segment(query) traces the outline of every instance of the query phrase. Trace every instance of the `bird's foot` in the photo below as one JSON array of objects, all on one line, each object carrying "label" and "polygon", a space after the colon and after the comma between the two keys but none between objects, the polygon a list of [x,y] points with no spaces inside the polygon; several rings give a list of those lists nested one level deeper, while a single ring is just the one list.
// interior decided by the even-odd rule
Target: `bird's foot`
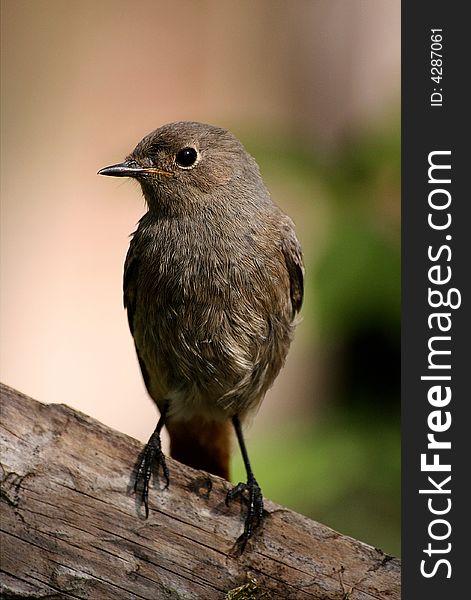
[{"label": "bird's foot", "polygon": [[138,460],[136,467],[136,473],[134,487],[134,493],[140,492],[141,501],[144,505],[146,519],[149,515],[148,500],[149,485],[152,473],[155,468],[158,475],[159,468],[162,468],[163,474],[166,481],[165,489],[169,484],[169,471],[166,462],[165,456],[161,448],[160,432],[154,431]]},{"label": "bird's foot", "polygon": [[249,477],[247,483],[240,482],[232,489],[227,493],[226,500],[226,506],[235,498],[242,495],[247,502],[248,507],[243,534],[237,540],[236,544],[241,554],[243,552],[249,539],[250,539],[254,531],[261,525],[264,511],[263,496],[260,488],[254,477]]}]

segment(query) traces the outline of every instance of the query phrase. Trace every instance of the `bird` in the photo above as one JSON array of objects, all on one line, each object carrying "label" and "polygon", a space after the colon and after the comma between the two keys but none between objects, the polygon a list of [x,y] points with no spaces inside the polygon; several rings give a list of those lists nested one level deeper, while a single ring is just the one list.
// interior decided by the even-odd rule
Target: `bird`
[{"label": "bird", "polygon": [[140,184],[147,208],[132,236],[124,266],[124,303],[145,387],[161,413],[158,423],[137,463],[134,489],[141,497],[147,518],[149,488],[152,472],[161,470],[168,487],[169,471],[161,444],[161,432],[165,425],[170,437],[170,456],[192,467],[229,479],[229,464],[233,429],[239,443],[248,481],[239,483],[226,494],[226,505],[239,496],[247,503],[243,532],[235,542],[241,553],[263,520],[264,508],[262,491],[254,475],[244,439],[243,426],[254,414],[283,366],[297,323],[303,299],[304,266],[302,249],[296,235],[294,223],[273,201],[263,181],[257,163],[235,136],[224,128],[199,122],[181,121],[164,125],[145,136],[123,162],[98,170],[99,175],[133,178]]}]

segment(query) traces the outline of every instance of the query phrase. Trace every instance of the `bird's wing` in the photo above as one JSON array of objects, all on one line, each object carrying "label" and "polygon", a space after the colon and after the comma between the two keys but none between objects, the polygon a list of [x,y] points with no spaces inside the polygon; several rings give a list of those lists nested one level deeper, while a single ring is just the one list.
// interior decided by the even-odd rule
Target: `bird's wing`
[{"label": "bird's wing", "polygon": [[295,234],[293,222],[287,216],[283,221],[281,244],[282,250],[285,260],[290,280],[290,295],[293,312],[293,317],[300,309],[302,304],[304,291],[304,267],[302,250]]},{"label": "bird's wing", "polygon": [[134,316],[136,304],[136,288],[138,275],[139,261],[136,250],[132,242],[131,242],[126,258],[124,268],[123,291],[123,298],[124,306],[127,311],[129,327],[132,335],[134,335]]},{"label": "bird's wing", "polygon": [[[127,253],[124,267],[123,294],[124,307],[126,308],[127,312],[129,327],[132,335],[134,338],[134,319],[136,304],[136,288],[138,276],[139,262],[138,253],[132,241]],[[143,359],[140,354],[139,349],[135,342],[135,347],[143,379],[149,394],[152,396],[150,389],[150,376]]]}]

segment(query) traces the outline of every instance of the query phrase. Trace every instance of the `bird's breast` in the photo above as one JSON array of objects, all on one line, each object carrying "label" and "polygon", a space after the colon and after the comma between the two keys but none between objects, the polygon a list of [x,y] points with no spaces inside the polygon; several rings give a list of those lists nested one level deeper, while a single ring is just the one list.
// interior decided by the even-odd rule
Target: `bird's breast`
[{"label": "bird's breast", "polygon": [[253,246],[210,240],[204,244],[183,235],[179,243],[155,243],[147,248],[146,268],[140,270],[136,294],[134,337],[138,351],[150,374],[155,395],[160,398],[173,398],[174,410],[189,413],[219,412],[227,418],[228,412],[241,412],[241,406],[247,408],[258,401],[275,378],[284,360],[291,337],[291,318],[288,298],[289,286],[277,269],[273,259],[255,252]]}]

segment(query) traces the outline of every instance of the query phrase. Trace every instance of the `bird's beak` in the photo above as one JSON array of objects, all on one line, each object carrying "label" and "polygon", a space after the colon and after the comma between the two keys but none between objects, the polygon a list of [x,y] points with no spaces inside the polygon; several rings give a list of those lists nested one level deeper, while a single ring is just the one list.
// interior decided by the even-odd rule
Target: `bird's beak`
[{"label": "bird's beak", "polygon": [[155,168],[149,168],[137,166],[137,164],[133,161],[125,161],[125,162],[106,167],[98,171],[97,174],[102,175],[120,177],[131,177],[138,178],[143,175],[152,174],[163,175],[169,177],[175,176],[171,172]]}]

